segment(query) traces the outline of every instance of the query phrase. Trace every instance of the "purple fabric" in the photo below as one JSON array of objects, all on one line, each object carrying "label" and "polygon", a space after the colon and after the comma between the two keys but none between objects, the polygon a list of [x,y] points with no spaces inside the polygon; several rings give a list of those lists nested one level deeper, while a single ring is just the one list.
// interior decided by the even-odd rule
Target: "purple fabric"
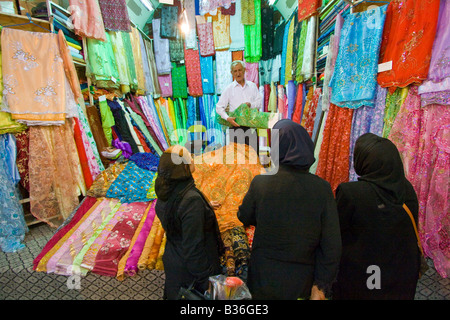
[{"label": "purple fabric", "polygon": [[116,139],[112,141],[112,146],[118,149],[122,150],[122,155],[126,158],[128,159],[133,153],[131,147],[129,143],[124,141],[120,141],[119,139]]}]

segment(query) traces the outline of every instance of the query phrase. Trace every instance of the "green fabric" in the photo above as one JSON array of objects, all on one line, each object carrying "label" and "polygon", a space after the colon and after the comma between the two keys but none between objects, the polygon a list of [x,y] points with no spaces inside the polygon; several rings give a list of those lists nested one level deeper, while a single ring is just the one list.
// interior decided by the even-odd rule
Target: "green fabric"
[{"label": "green fabric", "polygon": [[296,68],[296,81],[298,82],[302,82],[303,80],[303,76],[301,72],[302,70],[303,60],[303,56],[306,39],[307,34],[308,20],[303,20],[301,23],[301,32],[299,40],[298,53]]},{"label": "green fabric", "polygon": [[398,112],[406,97],[408,93],[408,88],[398,88],[392,93],[387,93],[386,97],[385,108],[384,121],[384,125],[382,135],[385,139],[389,136],[391,129]]},{"label": "green fabric", "polygon": [[255,25],[244,25],[244,38],[245,42],[244,57],[246,62],[251,63],[259,62],[262,55],[262,45],[261,22],[261,0],[254,0],[255,10]]},{"label": "green fabric", "polygon": [[[255,128],[266,129],[270,128],[269,126],[269,122],[276,113],[266,112],[261,112],[257,109],[253,108],[249,108],[247,104],[241,104],[237,109],[232,112],[229,112],[229,117],[236,117],[235,122],[241,126],[245,126]],[[216,113],[216,120],[219,124],[227,126],[232,126],[229,122],[223,119]]]},{"label": "green fabric", "polygon": [[104,88],[119,88],[119,75],[112,46],[111,39],[109,33],[106,33],[106,41],[104,42],[99,40],[88,38],[87,39],[88,63],[87,76],[91,78],[96,86]]},{"label": "green fabric", "polygon": [[177,65],[176,63],[172,63],[172,68],[171,72],[172,82],[173,97],[176,98],[187,98],[188,94],[187,87],[187,82],[186,67],[183,63],[183,65]]},{"label": "green fabric", "polygon": [[99,105],[102,123],[102,127],[109,145],[111,145],[112,141],[112,131],[111,127],[115,125],[115,122],[114,117],[106,101],[99,101]]},{"label": "green fabric", "polygon": [[126,32],[122,32],[122,39],[125,52],[129,53],[131,53],[126,55],[127,59],[128,70],[129,72],[130,86],[133,91],[136,91],[138,88],[138,82],[135,63],[134,58],[132,53],[133,51],[130,35],[130,33]]}]

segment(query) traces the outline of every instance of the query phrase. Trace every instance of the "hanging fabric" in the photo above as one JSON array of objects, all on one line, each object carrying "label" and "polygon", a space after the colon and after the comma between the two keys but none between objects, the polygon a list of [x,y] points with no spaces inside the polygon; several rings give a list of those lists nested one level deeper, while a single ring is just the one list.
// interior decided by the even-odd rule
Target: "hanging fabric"
[{"label": "hanging fabric", "polygon": [[99,4],[105,29],[112,31],[118,31],[131,32],[131,25],[128,13],[127,5],[125,0],[98,0]]},{"label": "hanging fabric", "polygon": [[76,34],[83,37],[100,40],[101,41],[106,41],[105,29],[99,4],[97,0],[69,0],[69,7],[71,14],[71,20],[73,24],[74,28]]}]

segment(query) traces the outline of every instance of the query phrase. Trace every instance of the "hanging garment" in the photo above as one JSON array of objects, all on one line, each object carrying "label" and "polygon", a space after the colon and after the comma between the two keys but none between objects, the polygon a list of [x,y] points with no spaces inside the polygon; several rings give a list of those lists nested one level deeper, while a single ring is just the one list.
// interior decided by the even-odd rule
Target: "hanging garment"
[{"label": "hanging garment", "polygon": [[256,4],[254,0],[241,0],[241,19],[240,23],[244,25],[254,25],[256,21],[256,17],[258,9],[256,8]]},{"label": "hanging garment", "polygon": [[261,60],[269,60],[273,58],[274,54],[273,55],[274,37],[274,28],[275,28],[273,20],[274,10],[272,7],[267,6],[263,6],[261,10],[261,23],[262,45],[262,51]]},{"label": "hanging garment", "polygon": [[16,150],[15,139],[12,134],[1,134],[0,137],[0,226],[0,249],[4,252],[15,252],[26,247],[22,242],[28,230],[24,217],[22,204],[19,202],[20,198],[17,187],[20,177],[17,167],[15,163],[16,159]]},{"label": "hanging garment", "polygon": [[319,9],[322,5],[322,1],[320,0],[299,0],[298,3],[298,21],[302,21],[309,18],[310,17],[317,14]]},{"label": "hanging garment", "polygon": [[322,109],[328,112],[330,103],[330,99],[332,92],[330,86],[329,88],[329,83],[334,72],[335,65],[337,56],[339,49],[339,43],[342,27],[344,20],[340,14],[336,15],[335,29],[334,34],[330,38],[329,48],[327,56],[326,64],[325,68],[323,90],[323,102]]},{"label": "hanging garment", "polygon": [[296,92],[296,98],[294,112],[291,119],[295,122],[300,124],[303,112],[303,88],[304,84],[300,84],[302,83],[298,84]]},{"label": "hanging garment", "polygon": [[286,82],[285,75],[286,77],[286,71],[285,73],[286,68],[286,64],[287,48],[289,36],[290,25],[292,21],[292,19],[288,21],[287,21],[285,25],[285,29],[283,35],[282,49],[281,58],[280,81],[279,79],[281,85],[284,85]]},{"label": "hanging garment", "polygon": [[159,96],[161,93],[161,91],[157,77],[157,70],[156,63],[153,50],[153,47],[150,41],[146,39],[142,40],[144,41],[146,52],[149,64],[149,67],[150,71],[153,90],[153,92],[147,92],[147,94],[153,93],[155,96]]},{"label": "hanging garment", "polygon": [[214,82],[215,84],[214,75],[213,62],[213,58],[212,56],[206,57],[200,56],[201,75],[202,77],[202,88],[203,94],[213,94],[215,93],[215,89]]},{"label": "hanging garment", "polygon": [[213,37],[215,50],[228,50],[230,46],[231,42],[230,33],[230,16],[222,14],[220,7],[217,11],[217,15],[213,17],[212,21],[213,29]]},{"label": "hanging garment", "polygon": [[138,87],[138,77],[136,68],[136,64],[134,60],[134,55],[128,53],[133,51],[133,49],[131,37],[130,33],[128,33],[122,32],[121,34],[124,50],[123,54],[124,52],[126,59],[127,70],[128,75],[127,76],[129,80],[130,84],[129,83],[131,91],[136,91]]},{"label": "hanging garment", "polygon": [[190,96],[199,96],[203,95],[202,86],[201,71],[199,54],[199,50],[187,49],[185,47],[185,61],[187,77],[188,88]]},{"label": "hanging garment", "polygon": [[384,125],[383,129],[382,136],[386,138],[388,137],[392,126],[395,119],[400,108],[407,96],[409,88],[398,88],[392,93],[388,91],[386,98],[385,110],[384,121]]},{"label": "hanging garment", "polygon": [[158,80],[160,85],[161,91],[161,96],[164,97],[168,97],[172,96],[173,92],[172,87],[172,79],[171,74],[166,74],[168,75],[162,75],[158,76]]},{"label": "hanging garment", "polygon": [[173,62],[178,62],[178,63],[184,60],[184,41],[183,39],[179,33],[177,33],[177,37],[174,39],[170,39],[169,42],[169,47],[170,61]]},{"label": "hanging garment", "polygon": [[339,106],[351,108],[355,109],[362,106],[374,106],[377,82],[376,78],[378,71],[378,56],[386,13],[387,6],[383,6],[378,8],[360,13],[351,14],[346,17],[341,33],[339,44],[340,49],[338,53],[333,75],[329,84],[333,91],[330,102]]},{"label": "hanging garment", "polygon": [[258,69],[259,63],[257,62],[253,63],[245,62],[245,80],[251,81],[251,82],[255,83],[258,88],[259,86],[259,73]]},{"label": "hanging garment", "polygon": [[169,39],[160,38],[161,19],[152,19],[153,34],[153,38],[154,54],[157,70],[158,75],[170,73],[171,69],[170,55],[169,50]]},{"label": "hanging garment", "polygon": [[30,150],[29,172],[30,182],[30,212],[39,220],[47,223],[51,226],[59,226],[79,204],[78,195],[87,193],[84,181],[74,139],[72,122],[68,120],[64,125],[58,126],[42,126],[30,127],[30,142],[29,146]]},{"label": "hanging garment", "polygon": [[99,0],[99,4],[105,29],[113,31],[118,31],[131,32],[131,25],[128,13],[127,5],[125,0]]},{"label": "hanging garment", "polygon": [[314,59],[315,55],[314,50],[315,52],[316,36],[316,31],[317,17],[312,15],[308,22],[307,33],[305,41],[305,45],[304,49],[302,66],[301,71],[301,80],[304,81],[309,79],[314,76],[314,66],[315,62]]},{"label": "hanging garment", "polygon": [[66,117],[66,103],[68,103],[66,95],[66,78],[58,44],[58,35],[50,33],[43,33],[31,32],[7,28],[3,28],[1,37],[2,47],[3,101],[3,111],[11,113],[12,119],[30,125],[62,125]]},{"label": "hanging garment", "polygon": [[202,17],[197,17],[197,32],[198,36],[199,48],[200,55],[204,57],[209,56],[213,56],[215,53],[214,41],[213,36],[213,26],[212,22],[207,21]]},{"label": "hanging garment", "polygon": [[448,106],[434,104],[422,107],[416,86],[411,86],[408,95],[400,109],[390,132],[389,138],[398,148],[403,160],[406,176],[415,189],[419,202],[419,233],[425,255],[431,258],[438,273],[444,278],[449,276],[450,270],[448,247],[449,236],[445,224],[445,218],[449,211],[448,201],[450,157],[449,134],[448,123],[450,123],[450,114]]},{"label": "hanging garment", "polygon": [[172,38],[170,39],[176,38],[177,34],[178,16],[178,7],[176,6],[171,6],[165,5],[161,7],[161,18],[160,37],[163,38]]},{"label": "hanging garment", "polygon": [[[314,90],[314,92],[308,110],[309,111],[305,114],[302,120],[302,124],[307,131],[311,138],[313,137],[314,122],[316,118],[316,114],[320,96],[321,96],[322,89],[319,87]],[[304,118],[304,123],[303,125],[303,120]]]},{"label": "hanging garment", "polygon": [[448,44],[448,40],[450,36],[450,3],[447,1],[440,1],[440,10],[438,24],[436,33],[436,37],[433,44],[431,61],[427,79],[418,89],[419,94],[421,95],[422,107],[432,104],[450,105],[450,47]]},{"label": "hanging garment", "polygon": [[227,50],[228,51],[217,51],[215,56],[216,62],[216,94],[221,94],[228,84],[233,81],[231,72],[231,68],[232,56],[231,52]]},{"label": "hanging garment", "polygon": [[130,36],[132,47],[132,52],[134,59],[135,67],[137,75],[138,85],[136,90],[137,94],[144,94],[146,86],[146,80],[144,74],[143,58],[142,60],[140,38],[142,37],[137,29],[138,28],[132,28],[132,32],[131,32]]},{"label": "hanging garment", "polygon": [[287,85],[289,81],[293,79],[292,75],[293,75],[292,67],[293,53],[293,40],[294,34],[295,20],[295,16],[293,16],[289,23],[289,28],[288,32],[286,49],[285,60],[284,65],[285,63],[285,69],[284,84]]},{"label": "hanging garment", "polygon": [[84,1],[80,0],[69,0],[69,9],[71,13],[71,20],[74,26],[75,32],[77,35],[88,38],[106,41],[105,29],[99,4],[97,0],[88,0]]},{"label": "hanging garment", "polygon": [[254,6],[255,20],[254,24],[244,25],[245,40],[245,44],[244,55],[245,61],[250,63],[259,62],[262,54],[262,47],[261,24],[261,0],[249,0],[254,2]]},{"label": "hanging garment", "polygon": [[20,176],[20,180],[19,182],[22,187],[29,192],[29,169],[28,165],[29,161],[29,128],[19,133],[14,134],[16,141],[17,152],[16,161],[15,160]]},{"label": "hanging garment", "polygon": [[385,104],[387,89],[383,88],[378,85],[374,107],[368,106],[363,106],[355,110],[353,116],[350,140],[349,163],[349,181],[357,181],[357,176],[355,172],[353,160],[355,143],[358,137],[365,133],[369,132],[379,136],[382,136],[384,121]]},{"label": "hanging garment", "polygon": [[155,91],[152,77],[152,72],[150,69],[150,65],[148,56],[146,51],[146,47],[144,42],[144,38],[140,32],[138,34],[139,38],[140,52],[140,55],[142,60],[143,70],[143,74],[144,82],[145,82],[144,89],[145,93],[149,94],[154,92]]},{"label": "hanging garment", "polygon": [[81,168],[86,186],[87,190],[91,187],[93,180],[92,174],[88,164],[87,151],[84,149],[82,133],[81,132],[79,120],[77,118],[73,118],[74,122],[74,139],[77,149]]},{"label": "hanging garment", "polygon": [[349,171],[349,153],[351,129],[353,113],[354,109],[342,108],[335,105],[331,104],[329,109],[323,134],[323,139],[320,150],[319,158],[316,171],[316,175],[328,181],[332,188],[333,192],[335,192],[339,184],[348,181]]},{"label": "hanging garment", "polygon": [[296,75],[296,81],[298,82],[302,82],[303,80],[302,72],[303,60],[304,53],[305,49],[306,39],[308,31],[308,20],[306,20],[301,22],[301,31],[299,39],[298,51],[296,67],[295,73]]},{"label": "hanging garment", "polygon": [[185,64],[179,65],[172,63],[172,69],[171,73],[173,93],[173,97],[176,98],[187,98],[188,94],[187,89],[187,81],[186,68]]},{"label": "hanging garment", "polygon": [[102,88],[119,89],[119,74],[109,33],[106,33],[106,41],[103,41],[91,39],[87,39],[87,51],[89,68],[86,75],[92,79],[94,85]]},{"label": "hanging garment", "polygon": [[413,83],[422,83],[427,77],[430,64],[432,47],[435,37],[439,11],[440,0],[419,1],[415,0],[408,0],[406,1],[394,1],[389,3],[386,15],[386,19],[380,51],[380,55],[379,64],[383,63],[392,62],[392,69],[378,74],[378,83],[384,87],[405,87]]},{"label": "hanging garment", "polygon": [[187,23],[189,27],[187,34],[185,34],[185,45],[187,49],[197,49],[198,47],[196,28],[196,21],[195,14],[196,16],[195,8],[195,4],[196,0],[185,0],[185,5],[184,5],[186,13],[187,19]]}]

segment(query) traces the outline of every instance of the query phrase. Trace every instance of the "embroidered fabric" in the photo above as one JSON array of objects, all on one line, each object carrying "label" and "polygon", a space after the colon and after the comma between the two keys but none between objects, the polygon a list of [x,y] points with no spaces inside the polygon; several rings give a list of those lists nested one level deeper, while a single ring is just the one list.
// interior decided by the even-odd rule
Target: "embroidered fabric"
[{"label": "embroidered fabric", "polygon": [[422,108],[416,85],[412,86],[406,99],[397,116],[390,132],[389,139],[395,143],[402,157],[406,176],[415,189],[419,202],[419,232],[425,255],[432,258],[436,269],[443,278],[448,277],[450,273],[450,263],[449,234],[446,228],[446,220],[449,209],[448,199],[449,195],[450,142],[450,111],[448,106],[433,104]]},{"label": "embroidered fabric", "polygon": [[333,92],[330,101],[339,106],[355,109],[362,106],[374,106],[377,82],[376,79],[378,68],[378,56],[386,13],[387,5],[375,9],[348,15],[343,25],[339,42],[340,49],[338,53],[333,74],[329,84]]}]

